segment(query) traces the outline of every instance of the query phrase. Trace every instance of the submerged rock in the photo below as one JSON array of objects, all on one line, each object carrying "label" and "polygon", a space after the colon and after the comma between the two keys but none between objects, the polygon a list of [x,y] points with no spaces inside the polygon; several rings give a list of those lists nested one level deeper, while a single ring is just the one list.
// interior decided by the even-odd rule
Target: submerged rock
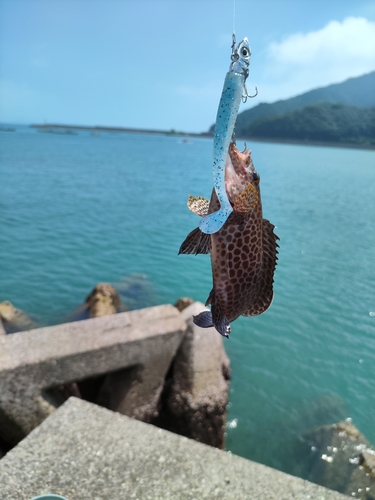
[{"label": "submerged rock", "polygon": [[1,330],[7,334],[12,333],[34,329],[40,326],[34,321],[24,312],[14,307],[12,303],[8,301],[4,301],[0,303],[0,334]]},{"label": "submerged rock", "polygon": [[194,302],[194,300],[188,297],[182,297],[178,299],[174,305],[180,312],[185,309],[189,306]]},{"label": "submerged rock", "polygon": [[114,283],[114,285],[122,301],[128,308],[130,310],[140,309],[153,306],[160,303],[160,297],[158,297],[154,290],[151,282],[149,278],[146,274],[138,273],[133,273],[125,277]]},{"label": "submerged rock", "polygon": [[332,425],[322,426],[305,434],[303,438],[310,448],[310,465],[307,479],[326,487],[363,500],[375,500],[375,451],[371,449],[370,443],[350,421],[346,420]]},{"label": "submerged rock", "polygon": [[122,307],[120,299],[115,289],[112,285],[105,283],[100,283],[96,285],[92,291],[87,297],[85,302],[89,317],[93,318],[117,313],[120,310],[124,311],[125,309]]}]

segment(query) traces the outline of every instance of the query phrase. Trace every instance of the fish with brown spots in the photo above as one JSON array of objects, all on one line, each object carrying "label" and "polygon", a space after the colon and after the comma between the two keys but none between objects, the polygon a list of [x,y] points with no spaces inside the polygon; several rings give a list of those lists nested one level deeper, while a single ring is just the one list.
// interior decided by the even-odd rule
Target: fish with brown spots
[{"label": "fish with brown spots", "polygon": [[[211,254],[213,286],[205,305],[211,305],[211,311],[204,311],[193,318],[195,325],[205,328],[214,326],[221,335],[229,337],[231,323],[240,316],[256,316],[266,311],[272,302],[273,294],[273,279],[277,258],[278,237],[274,233],[274,226],[268,220],[263,219],[260,189],[260,177],[255,169],[248,148],[241,153],[232,141],[228,150],[225,168],[225,186],[233,211],[221,229],[213,234],[205,234],[197,228],[190,232],[180,247],[179,254]],[[218,210],[220,205],[214,188],[210,201],[200,197],[189,196],[188,205],[189,209],[199,216],[203,217]]]}]

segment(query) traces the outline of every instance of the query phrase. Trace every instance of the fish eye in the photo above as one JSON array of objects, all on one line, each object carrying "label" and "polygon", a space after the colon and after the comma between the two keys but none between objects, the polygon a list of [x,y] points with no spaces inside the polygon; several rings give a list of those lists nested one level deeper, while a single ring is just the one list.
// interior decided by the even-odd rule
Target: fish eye
[{"label": "fish eye", "polygon": [[260,182],[260,177],[258,173],[256,172],[254,172],[253,175],[253,179],[256,185],[257,184]]}]

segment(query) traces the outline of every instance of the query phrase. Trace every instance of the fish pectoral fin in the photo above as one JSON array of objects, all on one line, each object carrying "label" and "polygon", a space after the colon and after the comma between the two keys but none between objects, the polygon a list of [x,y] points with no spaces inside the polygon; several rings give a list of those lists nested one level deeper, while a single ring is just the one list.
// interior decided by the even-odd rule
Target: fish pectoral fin
[{"label": "fish pectoral fin", "polygon": [[188,201],[187,205],[189,209],[190,210],[197,215],[204,217],[208,214],[209,206],[210,203],[209,200],[199,196],[193,196],[189,195]]},{"label": "fish pectoral fin", "polygon": [[179,250],[179,254],[209,254],[211,251],[211,239],[210,235],[203,233],[197,228],[190,232],[184,241],[181,245]]},{"label": "fish pectoral fin", "polygon": [[259,199],[259,195],[255,187],[250,183],[248,183],[247,187],[238,195],[235,201],[233,208],[234,212],[239,213],[247,214],[249,212],[254,209]]},{"label": "fish pectoral fin", "polygon": [[198,316],[193,316],[193,323],[202,328],[209,328],[214,326],[211,311],[204,311],[197,315]]},{"label": "fish pectoral fin", "polygon": [[242,312],[242,316],[256,316],[266,311],[272,303],[273,295],[273,290],[274,272],[276,267],[277,261],[278,236],[273,231],[275,226],[265,219],[263,219],[263,254],[262,271],[260,277],[259,276],[257,299],[252,304],[248,310]]}]

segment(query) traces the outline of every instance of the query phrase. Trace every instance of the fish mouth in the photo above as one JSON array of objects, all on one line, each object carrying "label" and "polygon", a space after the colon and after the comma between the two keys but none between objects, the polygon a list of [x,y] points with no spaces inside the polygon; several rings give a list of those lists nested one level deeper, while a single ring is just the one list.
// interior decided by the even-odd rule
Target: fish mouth
[{"label": "fish mouth", "polygon": [[235,144],[231,141],[228,151],[231,162],[232,167],[234,171],[238,176],[242,177],[248,174],[249,167],[251,160],[250,155],[251,151],[245,147],[245,148],[241,153],[238,149]]},{"label": "fish mouth", "polygon": [[250,150],[245,148],[241,153],[233,142],[229,146],[225,169],[225,186],[229,201],[233,206],[238,196],[246,187],[250,180],[251,163]]}]

